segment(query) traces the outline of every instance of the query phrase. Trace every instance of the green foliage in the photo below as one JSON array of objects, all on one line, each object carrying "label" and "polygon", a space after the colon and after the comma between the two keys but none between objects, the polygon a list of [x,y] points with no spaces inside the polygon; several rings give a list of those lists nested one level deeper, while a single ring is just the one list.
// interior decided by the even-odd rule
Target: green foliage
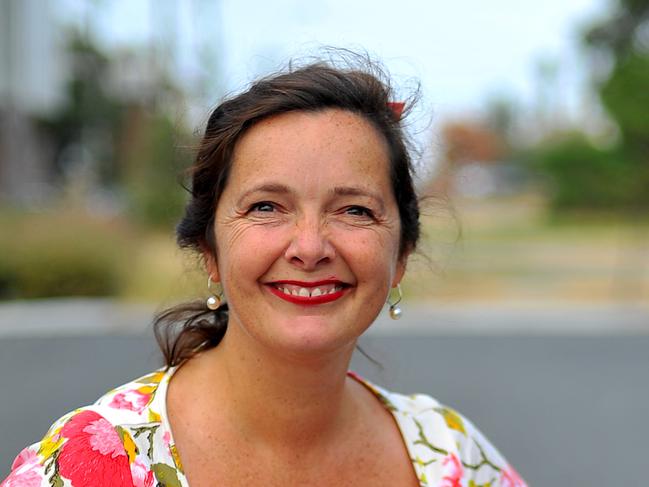
[{"label": "green foliage", "polygon": [[649,0],[619,0],[610,17],[591,28],[585,35],[586,44],[595,55],[592,59],[610,59],[612,63],[610,71],[605,79],[601,80],[596,87],[602,102],[608,113],[618,126],[623,136],[623,143],[632,147],[635,152],[640,148],[644,154],[635,154],[636,158],[640,157],[648,165],[647,148],[649,144],[649,74],[649,45],[646,34],[649,28]]},{"label": "green foliage", "polygon": [[33,244],[17,253],[13,253],[12,262],[5,280],[5,291],[9,296],[16,295],[27,298],[70,296],[103,296],[114,295],[117,290],[117,277],[110,259],[104,254],[98,253],[84,245],[71,245],[67,243],[62,246],[58,245],[39,245]]},{"label": "green foliage", "polygon": [[[607,81],[601,87],[600,96],[608,112],[618,124],[628,143],[634,143],[639,140],[643,140],[649,146],[649,54],[641,54],[637,52],[633,52],[618,61]],[[649,155],[646,161],[649,165]]]},{"label": "green foliage", "polygon": [[[170,228],[181,215],[185,197],[183,190],[178,181],[178,175],[188,164],[189,151],[178,150],[186,136],[186,129],[169,116],[170,109],[183,96],[162,70],[154,72],[144,95],[130,92],[120,92],[118,85],[111,85],[120,58],[118,54],[103,51],[85,34],[71,30],[67,47],[73,66],[66,89],[66,99],[59,111],[37,121],[38,125],[47,137],[55,152],[53,166],[62,181],[64,173],[74,171],[74,163],[85,162],[78,160],[68,161],[70,153],[79,158],[75,151],[68,150],[82,148],[92,173],[92,184],[104,189],[109,188],[119,195],[126,195],[127,211],[141,223],[149,226]],[[146,62],[145,54],[134,51],[133,55],[142,57],[141,62]]]},{"label": "green foliage", "polygon": [[132,213],[138,221],[146,225],[171,229],[174,222],[178,221],[181,216],[185,201],[185,193],[178,180],[183,167],[189,166],[189,151],[177,148],[178,140],[181,136],[180,132],[168,118],[155,114],[144,115],[138,139],[133,142],[124,156],[125,164],[128,168],[124,181],[130,200]]},{"label": "green foliage", "polygon": [[551,205],[556,210],[572,209],[627,210],[633,209],[639,194],[643,191],[634,171],[634,166],[620,149],[597,149],[582,134],[572,134],[559,140],[546,142],[527,155],[537,170],[546,176],[548,181]]}]

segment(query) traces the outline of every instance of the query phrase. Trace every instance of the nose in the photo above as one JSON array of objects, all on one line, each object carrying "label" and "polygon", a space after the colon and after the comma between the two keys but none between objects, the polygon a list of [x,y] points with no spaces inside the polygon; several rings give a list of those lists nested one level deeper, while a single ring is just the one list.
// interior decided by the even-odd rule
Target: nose
[{"label": "nose", "polygon": [[296,222],[295,229],[290,242],[285,252],[285,258],[290,262],[305,271],[314,270],[320,265],[331,261],[335,256],[335,250],[328,233],[325,227],[319,219],[308,219],[304,218]]}]

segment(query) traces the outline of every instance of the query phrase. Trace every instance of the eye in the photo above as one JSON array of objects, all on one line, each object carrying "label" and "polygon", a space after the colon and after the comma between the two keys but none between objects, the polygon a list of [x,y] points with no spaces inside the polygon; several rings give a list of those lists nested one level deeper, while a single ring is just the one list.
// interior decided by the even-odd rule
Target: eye
[{"label": "eye", "polygon": [[271,212],[275,211],[276,208],[274,204],[270,202],[264,201],[263,202],[259,202],[252,205],[250,207],[248,211],[251,212]]},{"label": "eye", "polygon": [[374,214],[371,210],[365,207],[357,205],[349,207],[345,209],[345,214],[356,216],[373,218]]}]

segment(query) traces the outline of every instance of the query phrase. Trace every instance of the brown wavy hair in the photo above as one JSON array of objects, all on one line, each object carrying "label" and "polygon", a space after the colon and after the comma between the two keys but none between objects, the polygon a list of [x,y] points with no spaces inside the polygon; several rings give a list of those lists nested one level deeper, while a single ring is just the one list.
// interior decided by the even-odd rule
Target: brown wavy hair
[{"label": "brown wavy hair", "polygon": [[[247,90],[222,102],[210,116],[194,162],[189,171],[191,180],[190,197],[183,217],[176,229],[177,242],[180,248],[189,249],[202,255],[206,250],[215,255],[214,217],[219,199],[228,182],[234,149],[241,136],[256,123],[271,116],[293,111],[315,112],[332,108],[340,109],[358,114],[373,124],[386,140],[389,152],[391,182],[401,221],[400,253],[402,257],[415,249],[420,236],[419,205],[413,182],[413,167],[407,141],[402,126],[403,114],[396,113],[393,106],[393,91],[383,72],[374,64],[368,62],[362,67],[337,67],[334,63],[320,61],[296,68],[290,67],[286,70],[253,82]],[[215,311],[208,309],[204,300],[177,305],[158,314],[154,322],[154,331],[168,367],[179,365],[199,352],[217,346],[226,332],[228,320],[227,303]]]}]

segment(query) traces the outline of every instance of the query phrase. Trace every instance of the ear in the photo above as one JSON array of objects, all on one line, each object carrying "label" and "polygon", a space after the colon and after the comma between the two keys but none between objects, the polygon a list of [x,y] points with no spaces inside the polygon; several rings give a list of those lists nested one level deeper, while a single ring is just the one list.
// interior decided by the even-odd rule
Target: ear
[{"label": "ear", "polygon": [[221,281],[220,280],[218,266],[215,255],[211,252],[207,246],[202,245],[202,254],[206,270],[206,271],[214,283]]},{"label": "ear", "polygon": [[391,287],[396,287],[401,281],[405,273],[410,252],[408,252],[398,259],[395,269],[395,271],[391,285]]}]

